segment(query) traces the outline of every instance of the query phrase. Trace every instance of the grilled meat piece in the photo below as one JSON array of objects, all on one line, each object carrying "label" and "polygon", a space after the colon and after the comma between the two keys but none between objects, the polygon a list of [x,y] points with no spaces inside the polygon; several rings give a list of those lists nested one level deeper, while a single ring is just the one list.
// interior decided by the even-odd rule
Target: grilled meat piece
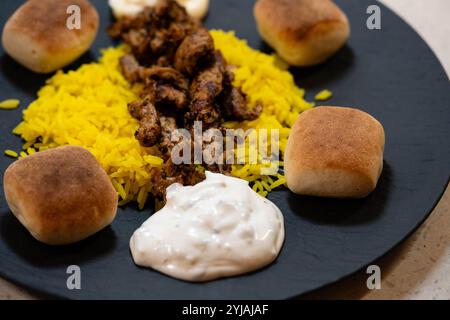
[{"label": "grilled meat piece", "polygon": [[123,38],[124,42],[130,45],[134,54],[136,57],[140,57],[144,56],[149,53],[148,52],[148,41],[147,35],[145,29],[132,29],[126,33],[123,34]]},{"label": "grilled meat piece", "polygon": [[143,101],[139,100],[137,101],[135,101],[128,104],[128,110],[131,116],[136,119],[139,120],[141,120],[142,116],[141,112],[143,103]]},{"label": "grilled meat piece", "polygon": [[124,18],[119,20],[107,29],[109,33],[113,38],[120,38],[131,47],[133,53],[142,66],[150,66],[156,64],[164,66],[170,65],[173,61],[174,56],[177,49],[185,37],[200,27],[198,22],[190,18],[185,9],[173,0],[160,0],[154,8],[148,7],[134,18]]},{"label": "grilled meat piece", "polygon": [[192,99],[189,112],[186,115],[186,119],[190,124],[194,121],[202,121],[205,127],[210,127],[215,124],[218,125],[220,118],[220,113],[215,102],[216,97],[223,91],[224,69],[223,60],[220,53],[217,52],[214,64],[210,67],[198,73],[191,84],[190,93],[191,99]]},{"label": "grilled meat piece", "polygon": [[188,98],[186,95],[189,85],[188,81],[181,73],[174,69],[169,67],[160,67],[156,66],[154,67],[146,68],[140,67],[139,78],[146,83],[146,84],[141,94],[144,97],[152,97],[156,107],[161,111],[173,106],[178,110],[184,109],[187,104]]},{"label": "grilled meat piece", "polygon": [[214,61],[214,43],[212,38],[207,29],[203,28],[200,28],[185,38],[177,50],[175,56],[174,64],[176,69],[186,74],[191,76],[202,66],[208,65]]},{"label": "grilled meat piece", "polygon": [[197,171],[195,165],[174,165],[169,158],[164,165],[162,170],[156,168],[152,168],[150,173],[151,175],[151,180],[152,188],[151,192],[154,197],[161,199],[165,199],[166,191],[167,187],[174,183],[179,183],[183,185],[194,185],[206,179],[204,173]]},{"label": "grilled meat piece", "polygon": [[122,73],[127,80],[132,83],[134,83],[140,80],[141,79],[140,74],[141,67],[140,66],[136,58],[131,54],[127,54],[120,58],[120,64]]},{"label": "grilled meat piece", "polygon": [[177,49],[187,35],[191,33],[194,29],[191,24],[181,23],[171,23],[167,29],[156,30],[151,38],[150,45],[151,51],[153,55],[162,56],[168,57],[172,61]]},{"label": "grilled meat piece", "polygon": [[177,1],[171,0],[159,0],[154,8],[153,12],[153,16],[152,16],[157,23],[156,24],[159,28],[169,25],[173,22],[192,24],[198,24],[188,15],[186,10],[183,6],[179,5]]},{"label": "grilled meat piece", "polygon": [[221,104],[223,117],[226,119],[241,121],[249,121],[257,119],[260,115],[262,111],[261,105],[258,105],[252,109],[248,109],[246,98],[244,94],[240,89],[232,86],[223,91],[222,95],[221,95],[219,104]]},{"label": "grilled meat piece", "polygon": [[184,109],[187,104],[187,98],[185,93],[169,85],[157,85],[156,96],[156,103],[160,110],[164,106],[175,106],[179,110]]},{"label": "grilled meat piece", "polygon": [[161,169],[157,168],[153,168],[150,170],[151,180],[151,184],[152,188],[150,192],[155,198],[160,199],[165,199],[167,187],[174,183],[179,183],[183,184],[183,180],[180,175],[173,177],[168,176],[165,171],[164,167]]},{"label": "grilled meat piece", "polygon": [[240,121],[253,120],[257,119],[260,115],[262,111],[262,106],[258,105],[252,109],[247,108],[247,100],[245,95],[240,88],[235,87],[233,84],[234,78],[233,67],[227,66],[224,75],[224,89],[219,98],[218,97],[218,102],[221,107],[222,115],[226,120],[235,120]]},{"label": "grilled meat piece", "polygon": [[140,126],[136,132],[135,136],[142,146],[147,147],[151,147],[158,143],[160,138],[161,133],[161,129],[159,117],[152,98],[148,97],[140,102],[136,102],[129,104],[129,111],[134,117],[140,121]]},{"label": "grilled meat piece", "polygon": [[140,72],[140,78],[144,80],[150,80],[148,79],[154,80],[160,84],[169,84],[181,90],[188,90],[189,86],[189,82],[187,78],[182,74],[174,68],[154,66],[149,68],[142,68]]},{"label": "grilled meat piece", "polygon": [[161,117],[160,120],[162,130],[161,134],[160,145],[160,149],[166,159],[169,159],[171,157],[171,153],[173,148],[176,144],[176,142],[172,142],[172,135],[177,128],[176,119],[172,117]]}]

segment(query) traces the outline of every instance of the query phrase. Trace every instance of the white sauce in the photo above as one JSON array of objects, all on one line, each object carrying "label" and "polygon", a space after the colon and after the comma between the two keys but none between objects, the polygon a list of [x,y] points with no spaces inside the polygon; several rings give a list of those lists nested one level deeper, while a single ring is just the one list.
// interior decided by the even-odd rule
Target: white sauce
[{"label": "white sauce", "polygon": [[[115,17],[119,18],[127,16],[129,17],[133,17],[140,13],[145,7],[152,7],[156,5],[158,0],[109,0],[109,5],[111,8]],[[197,19],[201,19],[205,17],[208,11],[209,7],[209,0],[177,0],[178,3],[186,8],[186,10],[190,16]]]},{"label": "white sauce", "polygon": [[127,16],[129,17],[133,17],[140,13],[146,6],[151,7],[155,6],[158,0],[109,0],[109,5],[111,8],[115,17],[119,18]]},{"label": "white sauce", "polygon": [[203,19],[206,15],[209,9],[209,0],[177,0],[178,3],[186,8],[186,10],[190,16],[194,18],[199,20]]},{"label": "white sauce", "polygon": [[151,216],[133,235],[130,241],[130,246],[134,261],[138,265],[155,269],[170,276],[189,281],[206,281],[253,271],[269,264],[276,259],[284,241],[284,225],[282,213],[272,202],[260,196],[249,187],[247,181],[223,175],[206,172],[206,180],[194,186],[171,185],[167,190],[167,203],[165,207]]}]

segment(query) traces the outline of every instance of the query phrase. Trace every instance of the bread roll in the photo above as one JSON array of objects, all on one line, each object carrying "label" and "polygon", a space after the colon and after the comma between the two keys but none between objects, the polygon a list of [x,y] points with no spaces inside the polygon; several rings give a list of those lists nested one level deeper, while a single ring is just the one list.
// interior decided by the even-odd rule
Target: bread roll
[{"label": "bread roll", "polygon": [[[15,60],[31,70],[40,73],[48,73],[64,67],[77,59],[90,48],[96,36],[99,23],[99,16],[94,7],[86,0],[28,0],[8,20],[3,30],[2,41],[4,49]],[[72,15],[67,13],[67,8],[72,5],[79,5],[81,20],[80,29],[70,30],[67,26],[67,20]]]},{"label": "bread roll", "polygon": [[284,162],[287,185],[291,191],[304,195],[343,198],[361,198],[366,196],[375,189],[382,170],[385,139],[383,126],[375,118],[364,112],[351,108],[329,107],[317,107],[301,114],[296,121],[289,137],[286,149]]},{"label": "bread roll", "polygon": [[4,188],[7,202],[12,212],[36,239],[49,245],[59,245],[73,243],[86,238],[107,226],[112,222],[116,215],[118,196],[107,175],[92,154],[81,147],[67,146],[33,154],[19,160],[10,165],[4,175]]},{"label": "bread roll", "polygon": [[342,47],[349,37],[350,31],[349,21],[344,13],[331,0],[258,0],[254,9],[254,13],[259,31],[263,39],[276,50],[279,55],[288,63],[295,66],[309,66],[318,64],[324,61]]}]

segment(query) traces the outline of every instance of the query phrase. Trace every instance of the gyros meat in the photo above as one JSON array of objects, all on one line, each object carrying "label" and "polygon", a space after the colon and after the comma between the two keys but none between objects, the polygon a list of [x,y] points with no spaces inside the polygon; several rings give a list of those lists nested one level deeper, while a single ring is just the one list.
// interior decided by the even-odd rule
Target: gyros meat
[{"label": "gyros meat", "polygon": [[[185,128],[192,130],[195,121],[201,121],[204,130],[214,128],[221,129],[221,123],[226,120],[242,121],[255,119],[261,114],[261,106],[249,110],[245,94],[233,85],[234,78],[232,70],[220,52],[215,50],[213,39],[206,28],[202,27],[198,21],[193,20],[175,0],[160,0],[155,7],[146,9],[135,18],[122,18],[108,29],[111,36],[122,39],[131,49],[131,53],[121,58],[120,63],[123,75],[129,82],[143,84],[141,100],[131,103],[128,107],[130,114],[139,121],[140,125],[135,138],[145,147],[157,146],[166,162],[162,169],[155,169],[152,175],[155,188],[152,192],[155,196],[163,197],[167,186],[175,182],[190,185],[201,181],[204,177],[193,164],[174,165],[171,161],[171,154],[176,142],[172,141],[172,132],[178,128]],[[229,172],[231,166],[204,164],[208,169],[224,173]]]}]

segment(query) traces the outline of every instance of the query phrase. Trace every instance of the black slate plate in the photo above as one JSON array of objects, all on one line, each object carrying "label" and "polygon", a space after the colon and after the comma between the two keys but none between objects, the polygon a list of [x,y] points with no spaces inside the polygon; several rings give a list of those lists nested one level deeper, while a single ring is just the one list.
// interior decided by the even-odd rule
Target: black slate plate
[{"label": "black slate plate", "polygon": [[[336,95],[328,104],[352,106],[360,108],[372,114],[384,124],[387,136],[385,167],[378,188],[367,199],[352,201],[328,200],[296,196],[285,190],[272,193],[270,197],[281,209],[285,215],[286,241],[278,260],[268,268],[248,275],[201,284],[193,284],[172,279],[153,271],[136,267],[129,253],[128,242],[131,235],[150,214],[152,204],[143,212],[138,212],[134,206],[120,209],[117,218],[111,227],[78,244],[62,247],[50,247],[36,242],[10,213],[2,192],[0,192],[0,275],[22,285],[54,296],[72,298],[207,299],[211,298],[226,299],[282,299],[294,297],[338,280],[364,267],[384,254],[406,237],[425,219],[439,199],[449,179],[450,148],[447,141],[450,136],[450,91],[449,80],[432,52],[413,30],[398,17],[382,5],[382,30],[372,32],[366,28],[366,9],[373,1],[343,1],[337,1],[348,14],[352,25],[353,33],[348,45],[329,61],[318,67],[300,70],[293,70],[299,85],[307,89],[310,97],[322,88],[330,88]],[[206,25],[211,28],[233,29],[254,47],[269,52],[258,36],[252,14],[253,0],[212,0],[212,6]],[[43,85],[46,78],[27,71],[0,52],[0,99],[19,98],[24,106],[33,100],[39,87]],[[21,118],[20,110],[0,112],[0,150],[21,148],[20,140],[9,133]],[[105,0],[93,1],[101,14],[103,29],[91,51],[71,68],[92,60],[101,48],[113,44],[104,31],[111,18]],[[66,287],[66,267],[73,264],[80,265],[82,272],[82,290],[69,291]],[[21,1],[1,1],[0,18],[2,26]],[[0,169],[1,173],[13,160],[0,156]]]}]

